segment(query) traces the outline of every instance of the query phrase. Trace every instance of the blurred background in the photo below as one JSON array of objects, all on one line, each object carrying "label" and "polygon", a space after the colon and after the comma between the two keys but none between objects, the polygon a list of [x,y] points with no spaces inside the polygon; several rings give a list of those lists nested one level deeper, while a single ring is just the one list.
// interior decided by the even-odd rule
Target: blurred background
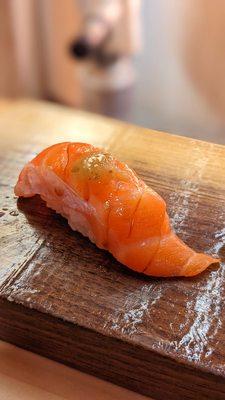
[{"label": "blurred background", "polygon": [[0,98],[12,98],[27,97],[47,100],[107,115],[147,127],[225,144],[225,0],[53,0],[0,0]]}]

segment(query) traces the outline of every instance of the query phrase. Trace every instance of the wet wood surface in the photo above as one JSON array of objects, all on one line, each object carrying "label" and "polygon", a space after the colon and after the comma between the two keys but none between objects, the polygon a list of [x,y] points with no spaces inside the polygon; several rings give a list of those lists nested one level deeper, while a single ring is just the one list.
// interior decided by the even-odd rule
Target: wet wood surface
[{"label": "wet wood surface", "polygon": [[[0,216],[0,337],[9,342],[149,396],[159,399],[225,399],[225,315],[223,309],[225,294],[224,260],[225,232],[225,147],[148,130],[97,116],[45,103],[19,101],[0,104],[0,165],[1,169]],[[128,163],[148,184],[165,198],[173,227],[182,239],[197,250],[219,255],[222,260],[220,267],[215,266],[197,277],[190,279],[154,279],[133,273],[114,260],[109,254],[98,249],[85,238],[71,230],[64,219],[46,207],[38,197],[17,200],[13,193],[13,187],[23,165],[47,145],[64,140],[88,142],[105,147],[120,159]]]}]

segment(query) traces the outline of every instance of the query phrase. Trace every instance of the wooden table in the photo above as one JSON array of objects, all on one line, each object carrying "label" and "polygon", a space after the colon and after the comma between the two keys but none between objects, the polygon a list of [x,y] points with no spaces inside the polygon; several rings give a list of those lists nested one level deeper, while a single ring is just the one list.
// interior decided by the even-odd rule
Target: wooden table
[{"label": "wooden table", "polygon": [[10,344],[0,341],[0,400],[85,400],[83,399],[91,400],[144,400],[146,397],[101,380],[42,357],[14,346]]},{"label": "wooden table", "polygon": [[[224,257],[225,233],[225,147],[148,130],[101,117],[45,103],[20,101],[0,104],[1,231],[0,280],[0,338],[53,359],[158,399],[213,399],[223,400],[225,395],[225,319],[223,308],[225,298]],[[122,266],[107,253],[99,250],[87,240],[70,229],[65,221],[50,210],[37,198],[17,201],[12,192],[13,187],[22,166],[44,147],[53,143],[66,140],[83,141],[103,146],[133,167],[142,178],[165,198],[173,227],[182,239],[197,250],[219,255],[222,262],[194,279],[153,279],[136,274]]]}]

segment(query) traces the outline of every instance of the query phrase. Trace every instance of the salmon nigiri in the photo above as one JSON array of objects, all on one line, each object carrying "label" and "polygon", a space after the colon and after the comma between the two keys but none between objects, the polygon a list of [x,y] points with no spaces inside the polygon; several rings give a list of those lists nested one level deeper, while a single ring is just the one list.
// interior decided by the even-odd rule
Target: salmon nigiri
[{"label": "salmon nigiri", "polygon": [[39,194],[48,206],[65,217],[72,229],[80,232],[86,236],[100,248],[108,250],[121,263],[138,272],[158,277],[187,276],[193,276],[199,273],[218,260],[208,255],[197,253],[180,240],[171,229],[164,200],[141,180],[126,164],[119,161],[106,151],[85,143],[71,143],[67,142],[54,145],[44,150],[25,166],[21,172],[15,188],[15,195],[25,197],[29,197]]}]

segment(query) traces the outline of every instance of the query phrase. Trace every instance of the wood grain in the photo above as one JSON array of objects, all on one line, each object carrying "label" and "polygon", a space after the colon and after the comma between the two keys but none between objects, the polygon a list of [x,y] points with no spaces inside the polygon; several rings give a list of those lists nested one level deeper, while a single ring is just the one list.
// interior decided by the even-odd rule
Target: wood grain
[{"label": "wood grain", "polygon": [[[1,178],[1,203],[0,308],[1,338],[17,345],[150,396],[160,399],[225,399],[225,318],[223,310],[224,299],[225,197],[225,147],[197,141],[127,125],[120,122],[48,104],[24,101],[11,103],[0,103]],[[212,268],[194,279],[154,279],[136,274],[122,266],[107,253],[98,249],[86,239],[71,230],[64,219],[53,212],[37,197],[17,201],[12,191],[19,172],[24,164],[46,145],[63,140],[84,141],[105,147],[136,170],[142,178],[165,198],[173,226],[180,237],[197,250],[219,255],[222,260],[221,266]]]}]

